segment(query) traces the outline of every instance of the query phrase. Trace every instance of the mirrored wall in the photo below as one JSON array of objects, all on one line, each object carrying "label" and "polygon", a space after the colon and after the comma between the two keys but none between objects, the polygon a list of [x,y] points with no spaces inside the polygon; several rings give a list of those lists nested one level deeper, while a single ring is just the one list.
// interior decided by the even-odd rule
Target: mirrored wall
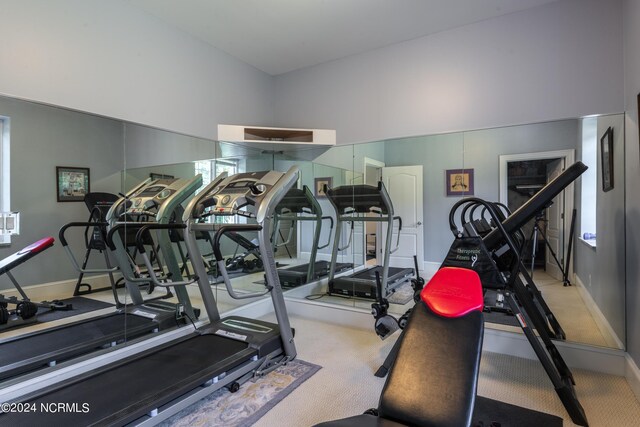
[{"label": "mirrored wall", "polygon": [[[300,182],[282,201],[271,222],[271,243],[288,303],[348,308],[369,312],[380,292],[389,303],[389,312],[399,318],[412,304],[416,262],[421,277],[428,280],[442,264],[455,238],[448,219],[452,206],[464,198],[478,197],[516,210],[561,170],[582,159],[590,168],[585,174],[522,228],[521,258],[570,342],[624,349],[624,132],[622,115],[612,115],[328,147],[279,144],[248,144],[208,140],[16,99],[0,98],[0,114],[10,146],[11,209],[21,213],[21,233],[0,249],[0,258],[7,258],[31,244],[51,235],[56,242],[9,269],[33,302],[63,300],[69,311],[51,305],[38,307],[35,319],[17,319],[15,303],[7,302],[8,321],[0,331],[0,344],[12,349],[22,336],[55,330],[63,337],[86,334],[86,340],[97,343],[71,355],[30,347],[22,351],[43,353],[37,364],[4,371],[0,378],[4,385],[69,363],[183,327],[208,318],[195,279],[194,262],[203,263],[220,313],[261,306],[267,295],[236,299],[231,294],[249,296],[265,293],[264,274],[254,232],[225,233],[220,246],[233,288],[230,292],[214,259],[211,235],[198,234],[198,260],[191,259],[180,225],[190,200],[219,175],[299,168]],[[155,324],[122,313],[142,301],[166,314]],[[497,311],[487,316],[488,327],[520,332],[513,317]],[[8,297],[22,298],[6,274],[0,276],[0,293]],[[212,229],[228,223],[252,223],[249,217],[209,217]],[[160,285],[168,278],[186,284],[176,289]],[[145,204],[145,197],[151,198],[169,193],[162,203]],[[140,223],[161,222],[168,227],[143,229]],[[99,193],[90,205],[83,200],[86,192]],[[64,328],[78,324],[86,325],[71,334]],[[99,321],[105,325],[98,338],[93,334]]]}]

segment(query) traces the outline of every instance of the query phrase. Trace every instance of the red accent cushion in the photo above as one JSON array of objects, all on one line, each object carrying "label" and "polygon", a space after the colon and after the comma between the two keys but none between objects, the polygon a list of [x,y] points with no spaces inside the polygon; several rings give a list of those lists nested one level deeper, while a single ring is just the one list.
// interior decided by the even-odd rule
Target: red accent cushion
[{"label": "red accent cushion", "polygon": [[20,255],[27,253],[31,253],[35,254],[53,245],[54,241],[55,241],[53,237],[48,237],[39,240],[24,248],[17,253]]},{"label": "red accent cushion", "polygon": [[483,311],[483,295],[481,282],[479,276],[475,271],[467,269],[454,267],[446,267],[439,270],[421,291],[421,300],[435,313],[444,317],[461,317],[475,310]]}]

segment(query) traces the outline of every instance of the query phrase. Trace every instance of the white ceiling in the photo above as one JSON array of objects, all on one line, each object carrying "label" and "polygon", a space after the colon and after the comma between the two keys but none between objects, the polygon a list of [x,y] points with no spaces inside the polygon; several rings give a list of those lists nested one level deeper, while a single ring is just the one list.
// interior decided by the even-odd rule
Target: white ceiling
[{"label": "white ceiling", "polygon": [[546,4],[558,0],[125,0],[130,4],[267,73],[275,75],[337,59],[460,26]]}]

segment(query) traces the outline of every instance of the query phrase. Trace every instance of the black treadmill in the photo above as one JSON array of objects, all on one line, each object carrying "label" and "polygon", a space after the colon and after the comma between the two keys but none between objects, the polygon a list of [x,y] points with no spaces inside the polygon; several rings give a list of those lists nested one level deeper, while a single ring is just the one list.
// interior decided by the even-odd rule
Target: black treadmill
[{"label": "black treadmill", "polygon": [[[152,304],[142,299],[136,283],[127,280],[127,286],[133,302],[128,305],[121,304],[113,312],[99,316],[6,339],[0,340],[0,380],[12,377],[49,366],[101,349],[111,347],[147,334],[175,327],[186,323],[176,319],[175,306]],[[157,214],[156,220],[160,223],[201,184],[200,176],[190,180],[178,179],[158,185],[158,181],[148,180],[140,184],[111,206],[115,211],[120,205],[125,213],[134,208],[134,203],[124,203],[127,199],[142,200],[140,194],[146,194],[145,201],[153,201]],[[80,273],[113,272],[118,268],[96,270],[88,270],[79,265],[68,244],[65,233],[69,228],[97,227],[97,232],[101,233],[110,224],[91,221],[89,222],[74,222],[64,225],[59,232],[59,239],[75,267]],[[149,279],[132,279],[148,283]],[[164,256],[168,262],[170,257]],[[100,237],[107,240],[107,236]]]},{"label": "black treadmill", "polygon": [[[145,423],[154,424],[166,419],[191,403],[225,386],[233,388],[254,377],[263,375],[295,358],[296,351],[269,239],[268,232],[274,207],[298,178],[298,169],[294,166],[286,174],[271,171],[239,174],[229,177],[224,173],[213,181],[189,203],[184,216],[185,224],[159,224],[145,226],[138,231],[138,248],[147,265],[149,261],[141,237],[148,230],[178,228],[185,229],[185,242],[197,276],[197,281],[210,322],[188,334],[150,349],[110,363],[98,369],[63,381],[16,400],[37,407],[39,411],[26,413],[7,413],[0,415],[0,424],[16,426],[55,425],[120,425]],[[221,319],[199,250],[195,233],[215,230],[214,247],[216,259],[230,294],[236,295],[229,280],[220,248],[220,238],[228,231],[257,231],[261,255],[265,262],[266,285],[264,292],[240,295],[239,298],[271,295],[278,324],[233,316]],[[241,215],[254,219],[256,224],[228,224],[215,228],[215,223],[198,223],[198,219],[220,215]],[[60,403],[78,406],[76,411],[45,413],[39,408],[55,407]],[[176,287],[191,284],[186,282],[171,282]],[[151,268],[150,273],[152,280],[160,282]]]},{"label": "black treadmill", "polygon": [[[275,210],[273,231],[271,237],[275,250],[288,244],[291,240],[293,228],[298,221],[314,222],[314,234],[308,263],[301,264],[290,267],[278,269],[281,285],[285,287],[296,287],[328,275],[330,270],[330,262],[325,260],[316,261],[317,251],[329,246],[334,222],[332,216],[323,216],[322,208],[306,184],[302,189],[292,188],[287,193]],[[326,244],[320,246],[319,242],[322,224],[326,220],[330,222],[329,237]],[[291,221],[288,237],[281,242],[277,242],[280,235],[280,224],[284,221]],[[335,269],[337,273],[353,268],[353,263],[336,263]]]},{"label": "black treadmill", "polygon": [[[369,299],[376,299],[376,271],[382,280],[383,299],[391,294],[399,285],[410,280],[414,273],[414,269],[394,267],[389,266],[390,256],[398,247],[402,221],[399,216],[394,216],[393,205],[384,185],[381,180],[377,186],[365,185],[348,185],[327,189],[326,194],[337,212],[337,222],[329,278],[328,295],[336,295],[351,296]],[[353,233],[353,222],[383,222],[387,224],[383,265],[374,266],[355,273],[349,276],[335,277],[337,272],[335,268],[338,252],[345,249],[338,246],[344,222],[351,222],[351,233]],[[398,220],[398,234],[395,249],[391,249],[393,229],[393,223]]]}]

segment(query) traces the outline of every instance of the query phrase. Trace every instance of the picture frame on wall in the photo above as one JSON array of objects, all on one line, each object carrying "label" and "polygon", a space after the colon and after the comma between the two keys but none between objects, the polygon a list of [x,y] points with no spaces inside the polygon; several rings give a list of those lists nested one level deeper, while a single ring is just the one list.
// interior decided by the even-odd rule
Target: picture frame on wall
[{"label": "picture frame on wall", "polygon": [[474,196],[474,169],[451,169],[446,171],[446,176],[445,183],[447,196]]},{"label": "picture frame on wall", "polygon": [[614,188],[614,174],[613,151],[613,128],[609,126],[600,139],[601,162],[602,180],[602,188],[603,192],[608,192]]},{"label": "picture frame on wall", "polygon": [[314,179],[314,194],[316,198],[326,198],[325,189],[325,185],[328,189],[332,187],[332,183],[333,177],[318,177]]},{"label": "picture frame on wall", "polygon": [[56,166],[56,184],[57,202],[74,202],[83,201],[86,194],[90,192],[90,168],[76,167]]}]

